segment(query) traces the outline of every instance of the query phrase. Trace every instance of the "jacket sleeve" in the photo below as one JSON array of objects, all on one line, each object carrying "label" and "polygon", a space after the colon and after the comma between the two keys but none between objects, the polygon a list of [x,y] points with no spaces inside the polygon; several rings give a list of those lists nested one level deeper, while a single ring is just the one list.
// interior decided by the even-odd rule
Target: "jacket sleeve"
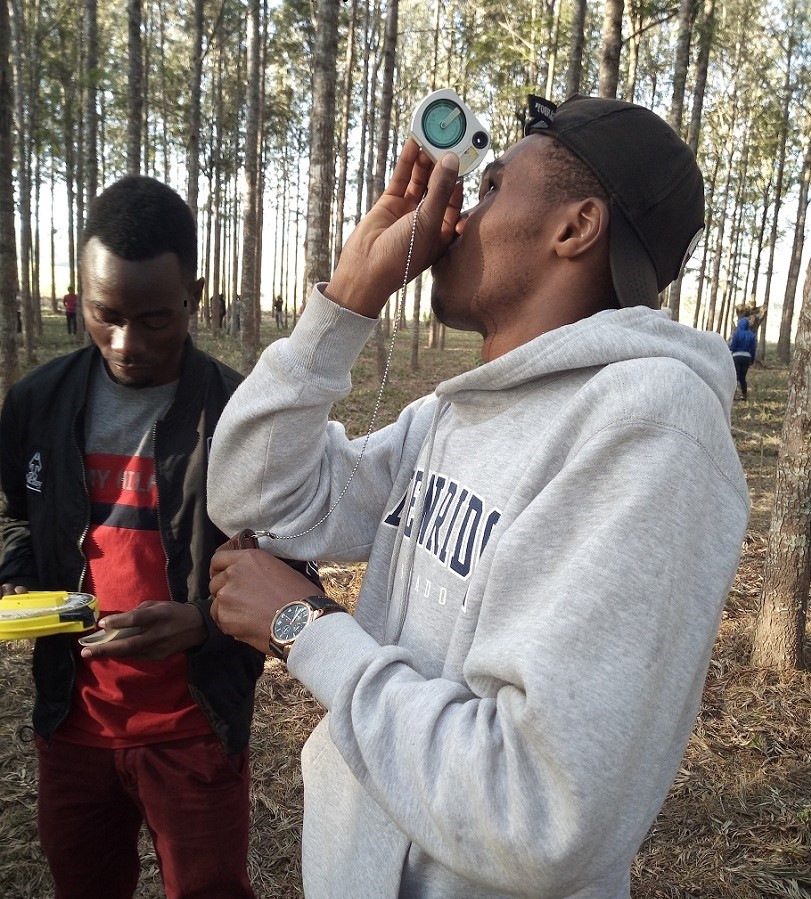
[{"label": "jacket sleeve", "polygon": [[[278,555],[295,554],[295,558],[360,560],[367,558],[395,477],[398,473],[406,439],[417,447],[423,438],[409,425],[420,402],[407,407],[396,423],[364,437],[350,441],[342,425],[328,418],[333,404],[351,391],[350,370],[370,335],[376,322],[332,304],[316,288],[293,334],[270,345],[227,405],[216,428],[209,461],[208,504],[210,518],[223,532],[231,534],[245,527],[273,531],[285,536],[300,534],[318,524],[313,532],[297,539],[275,541],[272,551]],[[340,501],[342,515],[331,517],[328,513]],[[357,462],[363,450],[362,465]]]},{"label": "jacket sleeve", "polygon": [[330,711],[330,735],[352,773],[409,838],[450,870],[519,895],[567,896],[632,858],[665,797],[693,725],[724,599],[734,576],[749,510],[741,485],[731,483],[708,451],[689,435],[653,421],[630,421],[600,430],[572,452],[563,467],[489,545],[468,591],[480,620],[464,668],[465,683],[420,675],[406,647],[379,645],[348,616],[330,615],[302,633],[290,654],[290,669]]},{"label": "jacket sleeve", "polygon": [[25,586],[30,590],[38,587],[35,561],[28,519],[25,480],[25,467],[21,454],[21,441],[10,436],[23,434],[16,412],[15,394],[12,390],[6,398],[0,417],[0,434],[4,435],[0,442],[0,549],[0,583],[10,583]]}]

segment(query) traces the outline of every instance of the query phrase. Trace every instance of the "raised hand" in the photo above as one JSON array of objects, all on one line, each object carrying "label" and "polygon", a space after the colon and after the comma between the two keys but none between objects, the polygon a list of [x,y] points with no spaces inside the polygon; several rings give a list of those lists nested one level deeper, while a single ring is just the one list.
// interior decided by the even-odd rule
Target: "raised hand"
[{"label": "raised hand", "polygon": [[462,203],[462,185],[457,179],[458,159],[453,153],[446,153],[435,166],[413,139],[409,138],[397,162],[391,181],[380,198],[354,229],[343,248],[338,265],[325,291],[326,296],[338,304],[368,317],[376,318],[388,299],[402,285],[415,211],[424,195],[425,200],[419,210],[415,240],[408,274],[410,280],[434,263],[453,241]]}]

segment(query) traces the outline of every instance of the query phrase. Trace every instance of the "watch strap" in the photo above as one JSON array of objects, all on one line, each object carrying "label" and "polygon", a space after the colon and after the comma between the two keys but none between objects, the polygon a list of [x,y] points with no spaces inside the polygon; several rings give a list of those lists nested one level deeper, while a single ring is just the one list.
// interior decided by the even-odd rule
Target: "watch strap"
[{"label": "watch strap", "polygon": [[347,612],[346,608],[342,605],[324,594],[306,597],[303,601],[307,603],[315,609],[320,611],[324,614],[331,612]]}]

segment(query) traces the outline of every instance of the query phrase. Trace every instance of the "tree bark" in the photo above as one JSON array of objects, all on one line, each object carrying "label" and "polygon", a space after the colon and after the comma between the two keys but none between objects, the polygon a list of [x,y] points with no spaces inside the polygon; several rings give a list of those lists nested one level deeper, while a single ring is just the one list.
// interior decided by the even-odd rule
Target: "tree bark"
[{"label": "tree bark", "polygon": [[311,143],[308,188],[308,205],[305,244],[305,301],[316,282],[328,277],[330,270],[330,218],[334,184],[334,132],[337,65],[338,25],[340,0],[318,0],[314,61],[314,82],[311,127]]},{"label": "tree bark", "polygon": [[243,213],[242,248],[243,260],[240,293],[240,328],[242,355],[242,370],[245,375],[254,367],[258,353],[258,323],[254,314],[255,302],[256,265],[258,188],[258,151],[260,124],[259,86],[261,49],[260,38],[260,0],[250,0],[248,11],[248,61],[247,114],[245,156],[245,173],[246,187]]},{"label": "tree bark", "polygon": [[332,269],[336,266],[342,250],[345,215],[345,207],[349,157],[349,136],[352,113],[352,94],[354,82],[355,50],[356,43],[355,36],[358,0],[352,0],[349,28],[346,40],[346,49],[343,88],[343,96],[338,153],[338,175],[336,191],[335,237]]},{"label": "tree bark", "polygon": [[98,23],[97,0],[85,0],[85,25],[87,48],[86,62],[87,76],[86,80],[85,133],[85,160],[84,171],[86,194],[85,192],[86,207],[98,193],[98,128],[97,87],[99,63],[98,52]]},{"label": "tree bark", "polygon": [[784,365],[788,365],[790,361],[791,343],[791,329],[794,315],[795,301],[804,246],[805,225],[809,198],[809,183],[811,179],[811,139],[807,146],[801,174],[794,236],[785,292],[780,329],[776,350],[779,361]]},{"label": "tree bark", "polygon": [[[382,194],[385,186],[390,139],[394,73],[396,55],[398,20],[398,0],[388,0],[387,12],[383,48],[383,72],[379,113],[379,126],[376,161],[373,186],[372,200],[376,201]],[[386,356],[384,343],[383,322],[379,319],[376,331],[378,381],[382,383],[386,365]]]},{"label": "tree bark", "polygon": [[142,126],[143,108],[142,80],[143,76],[141,36],[141,0],[128,0],[128,75],[127,104],[128,115],[127,134],[127,174],[139,174],[141,169]]},{"label": "tree bark", "polygon": [[[197,224],[199,217],[199,187],[200,153],[202,61],[203,50],[204,0],[194,0],[192,33],[191,90],[189,109],[187,157],[187,200]],[[198,310],[195,310],[190,325],[191,335],[196,336],[198,329]]]},{"label": "tree bark", "polygon": [[16,73],[14,83],[18,125],[17,132],[17,177],[19,192],[19,258],[18,288],[22,314],[26,362],[30,364],[34,359],[34,315],[31,298],[31,258],[32,238],[31,215],[31,119],[27,113],[28,97],[32,88],[29,77],[30,59],[26,65],[26,54],[23,47],[26,31],[23,6],[19,1],[12,4],[12,32]]},{"label": "tree bark", "polygon": [[14,194],[12,170],[13,150],[12,130],[13,114],[13,78],[10,56],[11,42],[8,0],[0,0],[0,362],[0,402],[4,399],[7,391],[17,379],[18,363],[16,330],[17,318],[17,261],[14,216]]},{"label": "tree bark", "polygon": [[715,33],[715,0],[705,0],[699,27],[699,47],[696,68],[696,76],[693,89],[693,100],[687,141],[693,152],[697,156],[699,138],[703,113],[703,106],[709,66],[709,59]]},{"label": "tree bark", "polygon": [[790,126],[790,105],[794,89],[793,52],[796,44],[795,25],[795,7],[792,3],[791,24],[788,30],[788,35],[782,101],[782,119],[780,124],[778,162],[775,180],[774,206],[768,260],[766,272],[766,286],[762,305],[763,313],[757,351],[757,359],[762,362],[766,356],[766,329],[776,249],[779,232],[779,217],[784,194],[784,183],[787,143]]},{"label": "tree bark", "polygon": [[587,5],[586,0],[573,0],[571,34],[570,55],[566,78],[566,98],[580,92],[582,72],[582,64],[584,44],[584,34]]},{"label": "tree bark", "polygon": [[616,98],[619,79],[619,64],[622,40],[622,19],[624,7],[624,0],[606,0],[602,32],[602,51],[599,74],[599,96],[609,98]]},{"label": "tree bark", "polygon": [[756,620],[752,656],[752,665],[784,669],[803,668],[802,646],[805,629],[809,588],[811,581],[811,262],[806,275],[794,356],[789,377],[789,391],[778,459],[775,495],[759,612]]}]

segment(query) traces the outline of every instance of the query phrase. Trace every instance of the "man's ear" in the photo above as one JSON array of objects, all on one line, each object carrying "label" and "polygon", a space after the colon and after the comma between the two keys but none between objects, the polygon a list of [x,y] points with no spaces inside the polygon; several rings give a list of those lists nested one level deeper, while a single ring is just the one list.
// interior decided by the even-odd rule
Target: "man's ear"
[{"label": "man's ear", "polygon": [[205,284],[205,280],[202,276],[192,285],[192,300],[191,307],[189,310],[189,314],[194,314],[198,309],[202,297]]},{"label": "man's ear", "polygon": [[561,206],[561,217],[556,235],[555,251],[560,258],[574,259],[591,249],[608,235],[609,209],[604,201],[595,197],[570,202]]}]

